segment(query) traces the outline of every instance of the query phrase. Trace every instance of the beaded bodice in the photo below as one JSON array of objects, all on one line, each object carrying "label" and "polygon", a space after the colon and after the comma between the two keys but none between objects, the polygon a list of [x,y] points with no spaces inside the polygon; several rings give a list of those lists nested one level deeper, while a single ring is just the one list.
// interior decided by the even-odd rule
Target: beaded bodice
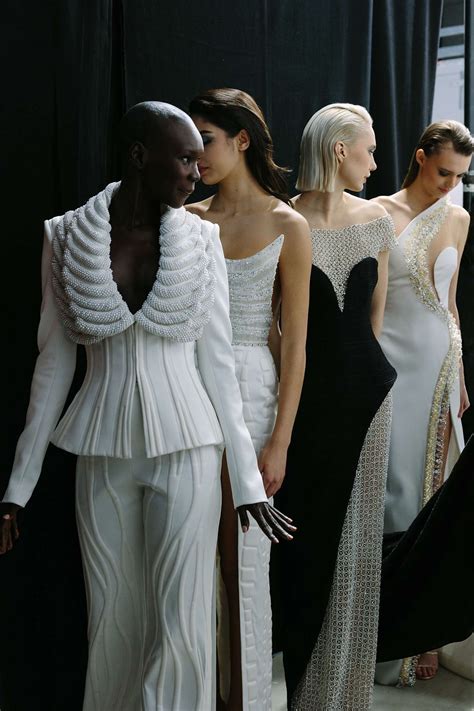
[{"label": "beaded bodice", "polygon": [[343,310],[347,282],[351,271],[356,264],[367,257],[377,258],[378,253],[393,248],[396,244],[396,238],[392,218],[387,215],[365,223],[356,224],[334,229],[315,229],[311,231],[313,265],[321,269],[331,281],[338,300],[339,308]]},{"label": "beaded bodice", "polygon": [[269,333],[273,317],[272,308],[272,299],[274,282],[280,254],[285,236],[281,235],[271,243],[255,254],[247,258],[234,260],[226,258],[229,286],[230,313],[233,335],[233,345],[267,345]]}]

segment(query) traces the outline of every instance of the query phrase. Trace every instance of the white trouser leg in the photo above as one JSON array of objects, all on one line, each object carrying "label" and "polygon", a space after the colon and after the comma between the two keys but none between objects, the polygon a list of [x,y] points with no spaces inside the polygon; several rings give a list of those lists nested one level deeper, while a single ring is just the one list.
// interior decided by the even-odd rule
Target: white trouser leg
[{"label": "white trouser leg", "polygon": [[89,613],[88,633],[89,643],[89,657],[83,711],[139,711],[140,707],[143,625],[143,538],[142,509],[143,491],[133,479],[131,460],[112,459],[104,457],[79,457],[77,468],[76,503],[78,527],[81,546]]},{"label": "white trouser leg", "polygon": [[214,569],[221,501],[220,471],[222,450],[214,445],[171,454],[155,460],[155,469],[145,491],[143,509],[147,608],[144,659],[143,711],[212,711],[212,688],[214,672],[213,601]]}]

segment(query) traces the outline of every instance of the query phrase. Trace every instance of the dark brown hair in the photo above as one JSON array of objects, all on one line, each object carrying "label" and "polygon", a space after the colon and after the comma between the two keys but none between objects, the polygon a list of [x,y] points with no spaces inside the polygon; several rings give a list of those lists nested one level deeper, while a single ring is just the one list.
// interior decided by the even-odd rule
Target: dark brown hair
[{"label": "dark brown hair", "polygon": [[454,151],[465,156],[471,156],[474,152],[474,139],[467,127],[455,120],[446,120],[430,124],[423,132],[413,153],[407,174],[402,185],[403,189],[411,185],[417,177],[419,170],[419,165],[416,159],[416,151],[422,148],[426,156],[430,156],[438,152],[448,144],[452,144]]},{"label": "dark brown hair", "polygon": [[286,175],[290,171],[277,165],[273,159],[273,142],[262,112],[253,98],[244,91],[232,88],[209,89],[193,98],[189,105],[189,111],[191,115],[202,117],[223,130],[232,138],[236,136],[240,130],[245,129],[249,135],[250,143],[246,153],[247,164],[254,178],[265,191],[290,205]]}]

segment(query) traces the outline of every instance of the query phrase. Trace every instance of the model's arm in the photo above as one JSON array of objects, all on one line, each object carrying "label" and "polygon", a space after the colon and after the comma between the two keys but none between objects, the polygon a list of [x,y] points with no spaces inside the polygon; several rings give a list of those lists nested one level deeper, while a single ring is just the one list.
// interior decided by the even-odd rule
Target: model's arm
[{"label": "model's arm", "polygon": [[215,300],[211,319],[205,328],[202,336],[197,342],[197,354],[200,373],[219,420],[223,432],[234,503],[235,507],[244,504],[267,501],[252,442],[243,418],[243,409],[240,391],[235,373],[235,363],[232,345],[232,333],[229,315],[228,286],[226,267],[216,225],[210,227],[209,223],[205,223],[206,228],[212,230],[212,235],[216,265],[216,277]]},{"label": "model's arm", "polygon": [[382,331],[384,313],[387,293],[388,281],[388,271],[389,251],[381,251],[378,256],[378,277],[377,284],[374,290],[372,298],[370,318],[373,332],[377,339],[379,339]]},{"label": "model's arm", "polygon": [[53,431],[61,414],[74,376],[76,361],[76,346],[67,336],[57,312],[51,281],[51,260],[52,256],[51,237],[51,225],[49,221],[45,223],[45,233],[42,262],[42,300],[40,320],[38,331],[38,346],[39,352],[33,374],[25,427],[17,443],[14,462],[7,490],[2,501],[24,506],[30,497],[40,475],[44,457]]},{"label": "model's arm", "polygon": [[299,403],[305,368],[305,352],[309,299],[309,287],[311,271],[311,244],[309,228],[305,220],[296,213],[292,225],[287,229],[280,258],[279,267],[281,290],[281,312],[280,321],[281,329],[279,365],[280,375],[279,394],[277,415],[272,435],[259,456],[259,464],[263,477],[267,497],[273,496],[281,487],[285,474],[287,452]]},{"label": "model's arm", "polygon": [[211,319],[204,329],[203,335],[197,342],[197,356],[199,369],[206,389],[216,412],[223,432],[234,506],[238,508],[244,531],[248,523],[245,507],[249,510],[267,536],[276,542],[275,533],[285,538],[290,538],[289,527],[279,518],[280,514],[268,505],[261,474],[258,468],[257,459],[251,438],[244,421],[242,400],[236,375],[229,310],[228,283],[225,262],[217,226],[206,222],[203,226],[203,230],[211,230],[216,267],[215,301]]},{"label": "model's arm", "polygon": [[[460,321],[457,307],[456,298],[460,264],[464,249],[466,244],[470,220],[469,214],[464,210],[459,210],[456,227],[457,239],[458,262],[457,267],[450,284],[448,306],[460,330]],[[470,407],[470,402],[465,383],[463,364],[461,359],[459,371],[460,389],[460,407],[458,413],[458,417],[462,417],[463,413]]]},{"label": "model's arm", "polygon": [[[378,258],[377,283],[372,296],[370,318],[373,332],[376,338],[379,339],[382,331],[384,314],[387,295],[388,281],[389,250],[396,246],[397,240],[393,219],[382,204],[386,198],[375,198],[367,202],[373,204],[379,212],[378,217],[383,218],[383,222],[379,223],[378,242],[377,248],[379,249]],[[377,218],[377,215],[369,215],[371,219]]]},{"label": "model's arm", "polygon": [[279,324],[280,320],[280,303],[274,315],[270,329],[268,341],[268,345],[274,361],[278,377],[280,379],[281,353],[281,333]]}]

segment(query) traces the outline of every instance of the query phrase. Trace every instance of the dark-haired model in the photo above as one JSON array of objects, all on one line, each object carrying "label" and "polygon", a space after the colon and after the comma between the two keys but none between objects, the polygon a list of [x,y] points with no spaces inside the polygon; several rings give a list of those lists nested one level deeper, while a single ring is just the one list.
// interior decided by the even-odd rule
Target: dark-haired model
[{"label": "dark-haired model", "polygon": [[[243,91],[228,88],[208,91],[192,100],[189,110],[203,138],[204,154],[198,166],[205,185],[217,186],[217,193],[208,200],[189,206],[190,210],[219,226],[229,279],[230,311],[237,376],[244,404],[244,416],[257,454],[267,496],[271,498],[279,489],[285,476],[286,456],[303,381],[311,253],[308,225],[305,219],[289,206],[284,171],[274,163],[272,140],[261,111],[253,99]],[[241,534],[231,497],[227,464],[222,471],[223,506],[219,535],[220,568],[222,576],[218,637],[219,647],[220,689],[227,711],[268,711],[271,707],[272,650],[272,621],[269,591],[269,567],[270,545],[254,524],[245,536]],[[269,345],[272,333],[273,353],[279,365],[279,378]],[[275,315],[279,315],[280,332],[271,326]],[[230,649],[225,649],[227,636],[230,640]]]},{"label": "dark-haired model", "polygon": [[[35,367],[25,428],[18,442],[13,470],[1,510],[1,554],[10,548],[17,534],[16,510],[27,503],[40,474],[48,442],[78,455],[76,507],[87,593],[89,656],[83,711],[210,711],[213,707],[214,652],[213,627],[213,580],[221,498],[221,455],[225,445],[234,503],[246,528],[250,511],[269,538],[291,537],[292,526],[268,504],[252,443],[242,416],[242,402],[235,374],[229,315],[227,274],[217,227],[185,211],[183,205],[200,177],[196,166],[203,153],[202,138],[186,113],[167,104],[149,101],[130,108],[122,122],[123,180],[109,185],[80,208],[46,221],[42,271],[43,299],[38,338],[40,352]],[[84,383],[58,424],[75,371],[77,344],[85,344],[88,365]]]},{"label": "dark-haired model", "polygon": [[[393,390],[393,413],[385,511],[385,532],[389,534],[406,530],[452,469],[464,445],[461,417],[470,404],[464,381],[461,355],[461,338],[456,300],[459,266],[466,242],[470,216],[463,208],[450,202],[449,194],[468,171],[474,149],[474,140],[467,128],[458,122],[446,120],[429,125],[422,134],[416,148],[402,189],[393,195],[374,199],[392,215],[398,237],[397,245],[390,255],[388,289],[381,344],[388,358],[398,372],[398,378]],[[377,667],[377,681],[411,686],[416,678],[429,679],[435,675],[438,665],[436,649],[414,657]],[[404,609],[405,601],[400,599],[400,609]]]}]

